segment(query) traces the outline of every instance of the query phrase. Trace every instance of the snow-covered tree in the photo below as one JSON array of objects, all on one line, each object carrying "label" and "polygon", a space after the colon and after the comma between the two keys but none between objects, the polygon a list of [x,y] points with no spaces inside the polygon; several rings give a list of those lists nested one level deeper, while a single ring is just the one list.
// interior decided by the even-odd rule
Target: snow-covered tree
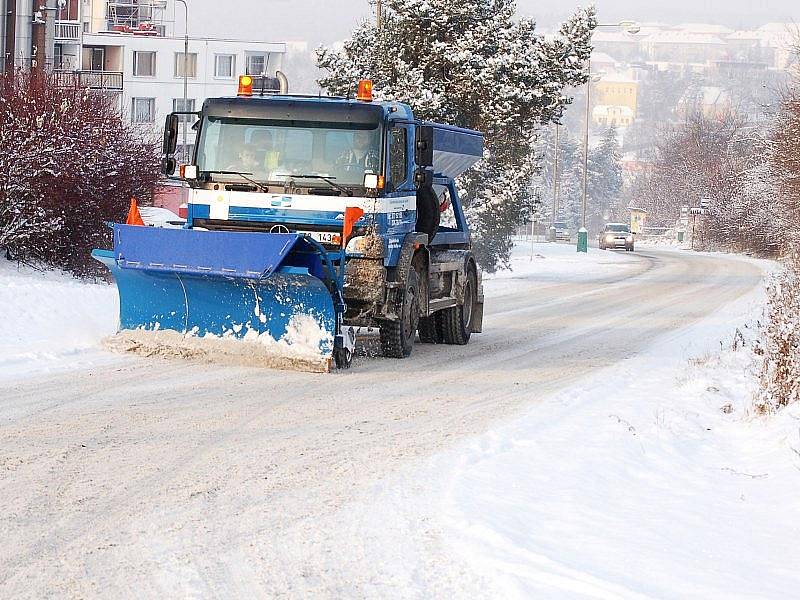
[{"label": "snow-covered tree", "polygon": [[[571,135],[568,129],[562,127],[560,131],[558,149],[558,194],[555,221],[565,221],[573,232],[581,227],[582,219],[583,165],[583,148],[577,139]],[[555,142],[553,132],[548,130],[542,136],[540,144],[544,151],[541,169],[543,180],[549,194],[550,210],[548,214],[552,217],[553,188],[554,184],[553,179],[555,168]]]},{"label": "snow-covered tree", "polygon": [[356,81],[365,77],[373,80],[377,98],[409,103],[419,117],[479,130],[486,135],[484,160],[458,182],[469,219],[475,231],[476,248],[484,269],[491,270],[507,262],[511,236],[517,223],[528,219],[533,205],[529,186],[537,167],[535,148],[538,127],[559,117],[571,99],[564,94],[564,88],[585,83],[585,62],[591,52],[590,37],[596,22],[594,9],[580,10],[560,27],[560,34],[550,41],[536,34],[534,20],[515,17],[516,3],[512,0],[479,0],[467,3],[454,0],[386,0],[381,30],[370,22],[360,23],[341,51],[324,48],[318,50],[318,66],[327,72],[319,84],[333,94],[352,95]]},{"label": "snow-covered tree", "polygon": [[623,185],[620,146],[617,137],[616,129],[612,127],[606,131],[600,144],[589,152],[588,179],[588,191],[591,202],[587,204],[587,218],[594,222],[594,230],[598,229],[597,225],[601,224],[611,218],[619,218],[623,212],[621,205],[621,198]]},{"label": "snow-covered tree", "polygon": [[150,199],[158,174],[159,158],[156,145],[126,125],[114,103],[109,98],[80,87],[62,87],[49,77],[19,74],[0,80],[0,233],[0,247],[17,259],[41,260],[80,274],[90,273],[94,264],[89,255],[93,247],[108,244],[109,232],[105,222],[123,219],[132,195],[145,202]]}]

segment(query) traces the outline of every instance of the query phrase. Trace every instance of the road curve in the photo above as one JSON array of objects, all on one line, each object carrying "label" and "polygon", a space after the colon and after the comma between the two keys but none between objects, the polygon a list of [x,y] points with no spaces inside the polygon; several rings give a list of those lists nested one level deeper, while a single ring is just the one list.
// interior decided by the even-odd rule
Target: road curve
[{"label": "road curve", "polygon": [[[488,300],[484,331],[464,347],[418,345],[408,361],[358,356],[352,370],[324,376],[123,357],[111,366],[9,383],[0,400],[0,597],[208,597],[296,595],[369,596],[369,579],[335,567],[357,558],[328,556],[330,538],[347,532],[326,530],[322,523],[372,483],[508,418],[591,372],[631,356],[664,335],[705,316],[753,289],[761,279],[760,269],[740,260],[683,253],[641,250],[618,275],[564,283],[527,278],[510,294]],[[354,540],[352,552],[366,552]]]}]

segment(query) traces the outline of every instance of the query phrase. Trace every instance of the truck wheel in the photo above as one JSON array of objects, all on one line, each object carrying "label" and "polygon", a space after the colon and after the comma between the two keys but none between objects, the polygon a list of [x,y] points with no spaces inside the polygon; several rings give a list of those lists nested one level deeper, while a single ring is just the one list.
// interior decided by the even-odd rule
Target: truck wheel
[{"label": "truck wheel", "polygon": [[474,312],[477,294],[477,278],[474,269],[471,265],[467,272],[467,279],[464,289],[464,304],[441,311],[442,332],[444,344],[466,345],[470,338],[472,330],[472,317]]},{"label": "truck wheel", "polygon": [[419,277],[413,266],[409,271],[404,290],[402,305],[399,312],[400,317],[398,321],[382,321],[379,327],[382,350],[385,357],[392,358],[406,358],[411,354],[415,336],[419,322]]},{"label": "truck wheel", "polygon": [[429,317],[421,317],[419,321],[418,330],[420,341],[422,343],[439,344],[443,343],[443,336],[442,332],[441,315],[438,311]]}]

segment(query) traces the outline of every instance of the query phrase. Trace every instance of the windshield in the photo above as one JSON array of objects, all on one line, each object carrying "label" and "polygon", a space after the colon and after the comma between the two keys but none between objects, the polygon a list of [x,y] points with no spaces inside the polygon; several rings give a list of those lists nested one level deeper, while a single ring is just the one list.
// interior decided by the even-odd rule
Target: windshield
[{"label": "windshield", "polygon": [[625,233],[629,232],[629,226],[625,224],[607,224],[606,227],[606,231],[611,232],[625,232]]},{"label": "windshield", "polygon": [[[249,177],[260,182],[282,183],[290,176],[294,176],[296,184],[320,186],[319,177],[330,178],[340,185],[363,185],[365,172],[379,173],[381,165],[381,135],[378,125],[348,123],[206,117],[203,124],[197,154],[197,164],[199,172],[216,172],[223,171],[249,173]],[[300,175],[318,177],[304,181]]]}]

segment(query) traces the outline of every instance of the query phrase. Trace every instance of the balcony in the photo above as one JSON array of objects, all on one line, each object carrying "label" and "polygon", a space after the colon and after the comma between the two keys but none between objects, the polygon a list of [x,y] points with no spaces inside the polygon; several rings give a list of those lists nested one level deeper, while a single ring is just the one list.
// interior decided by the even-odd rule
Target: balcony
[{"label": "balcony", "polygon": [[123,72],[101,71],[54,71],[55,80],[57,85],[61,87],[70,87],[81,86],[89,89],[113,92],[121,92],[123,89]]},{"label": "balcony", "polygon": [[56,41],[68,41],[79,42],[81,35],[81,25],[78,23],[56,22],[55,25],[55,37]]}]

